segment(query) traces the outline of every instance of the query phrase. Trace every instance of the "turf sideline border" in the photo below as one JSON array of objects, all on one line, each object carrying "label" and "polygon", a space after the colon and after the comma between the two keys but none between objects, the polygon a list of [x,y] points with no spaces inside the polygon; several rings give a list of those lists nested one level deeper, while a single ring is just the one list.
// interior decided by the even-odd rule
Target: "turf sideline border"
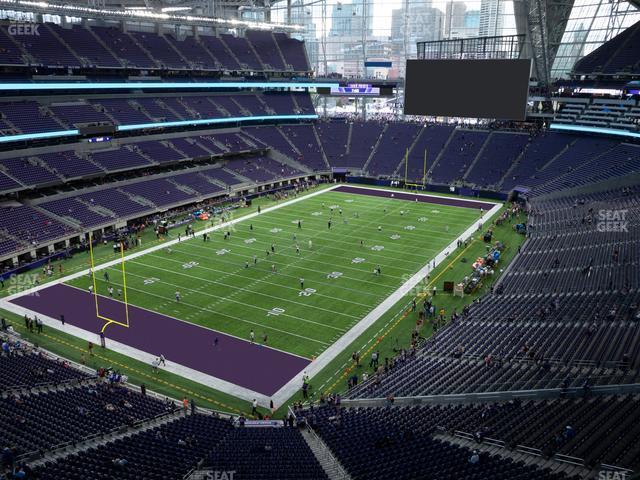
[{"label": "turf sideline border", "polygon": [[[222,392],[250,402],[255,398],[261,406],[269,407],[270,397],[247,388],[177,363],[167,359],[166,365],[160,369]],[[99,345],[99,338],[97,334],[69,324],[62,326],[59,320],[14,304],[10,309],[0,304],[0,308],[4,308],[18,315],[37,315],[47,326],[94,344]],[[126,344],[107,338],[106,343],[108,349],[115,352],[132,358],[150,366],[158,356],[132,347]],[[96,351],[101,349],[96,345]],[[183,321],[178,319],[174,318],[175,321]],[[70,288],[78,288],[71,285]]]}]

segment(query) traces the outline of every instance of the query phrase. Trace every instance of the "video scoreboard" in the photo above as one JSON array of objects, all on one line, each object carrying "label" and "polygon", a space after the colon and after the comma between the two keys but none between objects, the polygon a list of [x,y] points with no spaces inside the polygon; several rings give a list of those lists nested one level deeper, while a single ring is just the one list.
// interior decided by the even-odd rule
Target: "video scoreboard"
[{"label": "video scoreboard", "polygon": [[333,86],[329,88],[317,88],[317,94],[341,97],[369,97],[392,96],[394,86],[387,84],[378,85],[366,83],[349,83],[337,86]]},{"label": "video scoreboard", "polygon": [[336,96],[380,96],[380,88],[374,86],[370,84],[365,84],[355,83],[353,84],[348,84],[345,86],[331,87],[331,95]]}]

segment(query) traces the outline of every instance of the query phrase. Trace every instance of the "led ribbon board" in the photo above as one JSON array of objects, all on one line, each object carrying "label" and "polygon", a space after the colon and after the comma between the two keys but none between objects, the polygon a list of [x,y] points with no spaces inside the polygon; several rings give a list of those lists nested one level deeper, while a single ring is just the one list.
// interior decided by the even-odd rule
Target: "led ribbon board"
[{"label": "led ribbon board", "polygon": [[235,123],[249,121],[282,120],[308,120],[317,119],[319,115],[311,114],[306,115],[272,115],[262,116],[240,117],[231,117],[188,120],[139,124],[123,125],[117,127],[117,131],[129,131],[133,130],[154,128],[187,126],[213,124],[228,123]]},{"label": "led ribbon board", "polygon": [[335,88],[339,87],[339,83],[311,82],[115,82],[93,83],[71,82],[31,83],[0,83],[0,90],[7,91],[60,90],[116,90],[149,89],[191,90],[196,89],[262,89],[266,90],[277,89],[286,89]]},{"label": "led ribbon board", "polygon": [[572,132],[591,133],[596,133],[635,138],[640,138],[640,133],[619,129],[606,128],[585,126],[568,124],[563,124],[553,123],[548,127],[553,130],[559,130]]},{"label": "led ribbon board", "polygon": [[[199,119],[180,121],[150,123],[129,125],[123,125],[117,126],[117,131],[131,131],[141,129],[199,125],[233,123],[240,123],[252,121],[287,120],[314,120],[320,118],[315,114],[302,114],[300,115],[273,115],[261,116],[239,117],[227,117],[221,118]],[[12,135],[0,137],[0,143],[6,143],[14,141],[21,141],[68,136],[79,135],[79,129],[71,130],[28,134]]]}]

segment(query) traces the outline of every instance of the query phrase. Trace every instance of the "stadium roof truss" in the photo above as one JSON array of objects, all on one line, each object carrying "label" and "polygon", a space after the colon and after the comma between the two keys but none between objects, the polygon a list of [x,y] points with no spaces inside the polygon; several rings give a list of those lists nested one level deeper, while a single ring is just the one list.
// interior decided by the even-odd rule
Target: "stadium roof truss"
[{"label": "stadium roof truss", "polygon": [[514,13],[517,33],[526,35],[523,57],[533,59],[533,76],[543,85],[548,85],[569,72],[577,60],[608,40],[614,37],[640,19],[640,0],[514,0]]},{"label": "stadium roof truss", "polygon": [[517,33],[526,34],[524,50],[524,57],[531,57],[533,61],[533,75],[542,85],[549,85],[551,80],[551,68],[560,45],[572,9],[574,4],[574,0],[513,0]]},{"label": "stadium roof truss", "polygon": [[187,26],[217,28],[278,30],[292,32],[304,30],[303,26],[280,23],[265,22],[216,17],[207,12],[212,8],[202,9],[203,14],[194,14],[166,11],[162,11],[162,7],[158,7],[154,4],[159,2],[147,2],[148,6],[121,7],[101,2],[90,2],[85,4],[66,2],[45,2],[30,0],[0,0],[0,9],[30,12],[42,15],[59,15],[63,17],[75,17],[117,21],[162,23]]},{"label": "stadium roof truss", "polygon": [[522,58],[522,52],[525,41],[525,35],[506,35],[504,36],[491,36],[420,42],[417,43],[417,54],[419,59],[495,59],[499,58],[512,59]]}]

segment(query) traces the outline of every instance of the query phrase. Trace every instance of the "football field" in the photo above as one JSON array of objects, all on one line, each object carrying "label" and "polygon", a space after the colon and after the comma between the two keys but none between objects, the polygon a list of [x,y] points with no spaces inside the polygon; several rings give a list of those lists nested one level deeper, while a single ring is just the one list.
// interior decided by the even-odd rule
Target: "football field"
[{"label": "football field", "polygon": [[302,196],[245,216],[227,212],[225,218],[217,217],[204,221],[195,236],[187,239],[183,227],[174,229],[161,244],[131,253],[125,252],[124,273],[119,253],[111,261],[95,267],[95,295],[90,290],[94,282],[89,269],[9,299],[8,308],[19,314],[40,314],[49,325],[91,342],[99,342],[101,330],[109,348],[150,364],[160,353],[166,357],[170,371],[249,401],[258,396],[263,405],[271,395],[283,402],[298,386],[299,377],[306,370],[312,377],[386,312],[424,280],[433,262],[440,263],[459,237],[468,238],[476,229],[476,222],[500,208],[497,204],[464,199],[351,186],[337,186]]},{"label": "football field", "polygon": [[[308,358],[318,355],[423,266],[479,217],[479,210],[336,192],[331,191],[213,232],[207,242],[200,236],[126,262],[127,298],[129,303],[249,340],[253,329],[256,343],[263,343],[265,334],[269,346]],[[122,274],[118,265],[108,268],[109,283],[101,271],[96,275],[98,295],[109,296],[108,287],[112,284],[117,299],[119,289],[123,289]],[[85,277],[70,282],[75,286],[86,290],[90,284]],[[228,230],[230,235],[226,241],[223,234]],[[176,292],[180,293],[180,302],[176,301]]]}]

